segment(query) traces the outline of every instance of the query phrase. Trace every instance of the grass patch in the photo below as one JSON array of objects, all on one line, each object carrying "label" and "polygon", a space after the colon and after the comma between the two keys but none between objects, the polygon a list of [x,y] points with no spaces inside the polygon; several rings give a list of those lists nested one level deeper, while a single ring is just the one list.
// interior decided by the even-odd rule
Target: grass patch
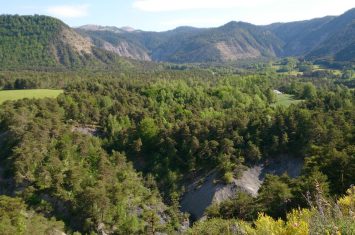
[{"label": "grass patch", "polygon": [[304,100],[299,100],[295,99],[293,95],[285,94],[277,94],[277,98],[276,102],[271,106],[283,106],[287,107],[291,105],[292,104],[297,104],[303,101]]},{"label": "grass patch", "polygon": [[31,90],[4,90],[0,91],[0,104],[1,104],[6,101],[10,100],[12,101],[27,98],[31,99],[32,98],[38,99],[45,98],[55,98],[64,92],[61,90],[39,89],[33,89]]},{"label": "grass patch", "polygon": [[291,70],[293,71],[285,72],[280,72],[280,74],[288,75],[295,76],[299,75],[303,75],[303,72],[300,72],[296,70]]}]

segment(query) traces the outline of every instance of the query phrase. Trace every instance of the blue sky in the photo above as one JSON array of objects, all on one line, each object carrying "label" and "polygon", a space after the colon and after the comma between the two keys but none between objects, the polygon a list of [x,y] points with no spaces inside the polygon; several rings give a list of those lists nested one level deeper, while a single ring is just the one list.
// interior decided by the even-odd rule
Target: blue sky
[{"label": "blue sky", "polygon": [[137,29],[157,31],[162,31],[185,25],[200,27],[212,27],[221,25],[233,20],[238,21],[244,21],[256,24],[267,24],[275,22],[285,22],[308,19],[330,15],[338,15],[355,6],[354,0],[70,0],[0,0],[1,5],[0,14],[41,14],[55,16],[71,26],[78,26],[86,24],[93,24],[115,26],[130,26]]}]

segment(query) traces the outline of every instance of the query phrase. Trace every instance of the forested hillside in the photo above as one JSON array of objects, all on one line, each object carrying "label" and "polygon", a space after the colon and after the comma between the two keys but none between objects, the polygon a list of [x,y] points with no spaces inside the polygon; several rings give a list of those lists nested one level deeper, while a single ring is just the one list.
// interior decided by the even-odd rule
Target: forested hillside
[{"label": "forested hillside", "polygon": [[[101,140],[75,131],[66,116],[66,112],[61,100],[46,99],[42,100],[26,100],[15,103],[10,102],[1,106],[1,173],[1,192],[10,195],[17,195],[38,213],[64,221],[68,232],[80,231],[84,233],[105,231],[122,234],[145,233],[152,231],[168,231],[174,228],[172,221],[174,214],[163,204],[154,184],[145,183],[142,177],[136,173],[131,164],[127,163],[125,154],[117,152],[107,152],[103,149]],[[24,220],[31,218],[26,215],[26,219],[20,217],[26,207],[18,198],[13,201],[21,206],[12,216],[7,210],[0,213],[1,220],[0,224],[3,234],[10,234],[15,229],[19,230],[18,234],[28,234],[33,228],[41,225],[51,227],[44,219],[35,219],[32,224],[25,224],[21,221],[14,220],[11,216]],[[38,233],[48,234],[46,230]],[[19,228],[18,222],[24,228]]]},{"label": "forested hillside", "polygon": [[109,65],[120,66],[127,62],[112,53],[94,47],[90,39],[81,36],[59,20],[51,17],[43,16],[22,16],[0,15],[0,67],[9,69],[16,68],[62,68],[99,67],[103,67]]}]

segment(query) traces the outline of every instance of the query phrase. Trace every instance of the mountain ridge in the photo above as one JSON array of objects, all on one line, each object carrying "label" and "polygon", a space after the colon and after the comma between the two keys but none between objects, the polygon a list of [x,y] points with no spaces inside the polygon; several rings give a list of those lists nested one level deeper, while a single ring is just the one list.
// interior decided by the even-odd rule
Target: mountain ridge
[{"label": "mountain ridge", "polygon": [[[327,58],[333,60],[340,60],[345,51],[348,54],[347,59],[354,60],[352,44],[355,42],[355,36],[351,22],[355,20],[355,7],[339,16],[327,16],[308,20],[285,23],[275,23],[268,25],[261,26],[239,21],[231,21],[219,27],[209,28],[198,28],[187,26],[178,27],[172,30],[160,32],[154,32],[138,30],[131,32],[121,32],[119,36],[112,32],[109,38],[117,40],[113,43],[109,42],[111,47],[111,51],[120,51],[113,48],[120,48],[122,43],[125,42],[126,50],[135,51],[139,51],[139,54],[131,53],[117,53],[121,56],[142,60],[151,60],[161,62],[187,63],[192,62],[221,62],[236,61],[240,59],[248,59],[293,56],[304,57],[308,59],[312,59]],[[89,37],[95,38],[100,41],[106,41],[104,33],[109,34],[107,31],[101,31],[100,35],[94,30],[86,30],[82,28],[78,31]],[[341,38],[348,42],[342,45],[342,41],[338,41],[337,32],[341,32]],[[346,50],[344,48],[350,48],[350,53]],[[101,47],[97,43],[96,46]],[[331,48],[328,53],[328,48]]]},{"label": "mountain ridge", "polygon": [[0,68],[7,68],[17,67],[28,68],[55,67],[64,68],[105,67],[119,67],[123,64],[130,64],[131,59],[142,61],[182,63],[203,63],[214,62],[221,63],[252,59],[263,59],[293,56],[304,58],[308,60],[324,60],[354,63],[355,59],[355,8],[339,16],[328,16],[310,20],[285,23],[276,23],[268,25],[260,26],[240,21],[231,21],[219,27],[209,28],[199,28],[184,26],[162,32],[153,32],[138,30],[128,27],[119,28],[114,26],[87,25],[76,28],[72,28],[55,18],[46,16],[34,16],[0,15]]}]

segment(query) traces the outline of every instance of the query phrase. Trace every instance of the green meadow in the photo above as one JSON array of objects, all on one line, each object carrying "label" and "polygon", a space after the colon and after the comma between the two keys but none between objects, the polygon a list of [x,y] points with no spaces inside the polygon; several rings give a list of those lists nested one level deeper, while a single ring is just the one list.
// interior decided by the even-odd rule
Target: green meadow
[{"label": "green meadow", "polygon": [[287,94],[277,94],[277,99],[275,103],[274,102],[273,106],[285,106],[287,107],[291,105],[292,104],[296,104],[302,101],[303,100],[299,100],[295,99],[293,95]]},{"label": "green meadow", "polygon": [[28,90],[4,90],[0,91],[0,104],[8,100],[17,100],[27,98],[31,99],[32,98],[38,99],[43,98],[55,98],[60,95],[64,91],[62,90],[39,89],[30,89]]}]

